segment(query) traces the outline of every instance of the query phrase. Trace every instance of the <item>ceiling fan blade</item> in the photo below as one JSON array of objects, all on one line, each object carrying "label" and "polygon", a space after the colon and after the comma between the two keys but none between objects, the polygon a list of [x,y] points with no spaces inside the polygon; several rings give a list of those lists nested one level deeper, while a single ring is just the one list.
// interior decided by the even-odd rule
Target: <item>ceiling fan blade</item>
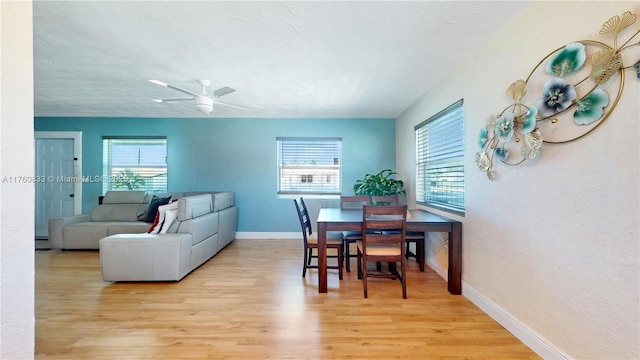
[{"label": "ceiling fan blade", "polygon": [[163,103],[176,102],[181,101],[194,100],[194,97],[190,97],[192,98],[177,98],[161,99],[155,98],[151,100],[158,103]]},{"label": "ceiling fan blade", "polygon": [[214,91],[213,94],[215,98],[219,97],[235,92],[236,90],[232,88],[228,87],[225,86]]},{"label": "ceiling fan blade", "polygon": [[229,107],[235,108],[247,111],[255,111],[252,108],[238,104],[228,102],[224,101],[216,100],[218,99],[213,99],[213,102],[216,104]]},{"label": "ceiling fan blade", "polygon": [[167,87],[168,84],[164,82],[158,80],[152,79],[153,80],[149,80],[149,82],[162,86]]},{"label": "ceiling fan blade", "polygon": [[198,95],[187,90],[182,89],[166,83],[158,80],[148,80],[152,83],[178,91],[179,91],[192,96],[194,97],[198,96]]}]

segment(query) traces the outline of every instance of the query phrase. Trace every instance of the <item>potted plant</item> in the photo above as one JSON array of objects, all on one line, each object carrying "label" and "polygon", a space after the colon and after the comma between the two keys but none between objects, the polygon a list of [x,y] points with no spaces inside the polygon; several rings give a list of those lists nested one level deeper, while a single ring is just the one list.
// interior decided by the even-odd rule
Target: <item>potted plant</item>
[{"label": "potted plant", "polygon": [[362,195],[375,196],[406,195],[406,192],[403,181],[393,178],[393,176],[398,174],[390,169],[385,169],[377,174],[365,174],[364,178],[356,181],[353,188],[355,195],[362,196]]}]

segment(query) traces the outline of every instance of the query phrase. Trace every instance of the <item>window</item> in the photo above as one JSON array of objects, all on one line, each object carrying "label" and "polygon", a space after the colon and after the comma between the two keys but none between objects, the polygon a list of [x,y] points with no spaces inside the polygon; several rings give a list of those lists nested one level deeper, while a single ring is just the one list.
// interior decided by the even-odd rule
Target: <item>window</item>
[{"label": "window", "polygon": [[445,109],[415,127],[416,145],[416,203],[440,208],[464,215],[465,207],[464,160],[464,121],[463,100],[461,99]]},{"label": "window", "polygon": [[278,178],[278,194],[341,194],[341,152],[342,138],[285,138],[277,137]]},{"label": "window", "polygon": [[165,137],[160,138],[154,137],[146,138],[112,137],[103,137],[103,194],[110,190],[143,190],[153,192],[167,192],[167,143]]}]

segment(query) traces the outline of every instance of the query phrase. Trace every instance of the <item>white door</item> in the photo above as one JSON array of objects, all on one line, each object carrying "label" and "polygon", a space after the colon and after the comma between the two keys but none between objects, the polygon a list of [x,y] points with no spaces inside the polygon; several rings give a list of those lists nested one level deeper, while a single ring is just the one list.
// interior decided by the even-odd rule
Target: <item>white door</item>
[{"label": "white door", "polygon": [[35,172],[37,181],[35,183],[36,192],[35,201],[35,233],[36,239],[48,239],[48,219],[71,216],[80,213],[79,204],[80,199],[75,196],[81,196],[81,177],[78,171],[78,156],[76,155],[78,138],[74,136],[70,138],[54,138],[55,134],[46,134],[36,135],[36,152],[35,156],[36,164]]}]

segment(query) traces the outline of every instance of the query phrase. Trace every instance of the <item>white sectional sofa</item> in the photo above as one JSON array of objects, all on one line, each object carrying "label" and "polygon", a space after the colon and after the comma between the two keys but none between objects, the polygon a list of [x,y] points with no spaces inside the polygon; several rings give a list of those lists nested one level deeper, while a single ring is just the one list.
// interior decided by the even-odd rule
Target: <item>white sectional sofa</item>
[{"label": "white sectional sofa", "polygon": [[[108,191],[99,205],[94,208],[90,214],[79,215],[58,219],[51,219],[48,224],[49,230],[49,241],[51,249],[98,249],[100,239],[107,236],[126,233],[145,233],[151,228],[152,222],[143,221],[153,196],[166,197],[171,196],[174,200],[182,197],[203,194],[210,194],[214,213],[225,209],[234,207],[234,192],[175,192],[159,194],[135,191]],[[219,227],[222,232],[221,236],[226,240],[234,238],[237,222],[237,208],[227,212],[219,219],[221,223]]]},{"label": "white sectional sofa", "polygon": [[176,220],[167,233],[159,234],[117,234],[102,238],[99,243],[100,257],[103,281],[178,281],[215,255],[235,238],[235,225],[237,221],[237,207],[233,206],[216,210],[214,198],[208,194],[181,197],[178,201]]},{"label": "white sectional sofa", "polygon": [[[99,249],[103,280],[108,281],[178,281],[212,257],[235,239],[238,215],[238,209],[234,204],[234,194],[230,192],[199,192],[148,194],[143,191],[108,191],[101,202],[90,214],[49,220],[49,240],[52,248],[69,249]],[[177,199],[174,214],[175,219],[162,226],[162,233],[148,233],[153,224],[144,213],[151,213],[150,207],[153,197]],[[158,212],[153,208],[153,214]]]}]

